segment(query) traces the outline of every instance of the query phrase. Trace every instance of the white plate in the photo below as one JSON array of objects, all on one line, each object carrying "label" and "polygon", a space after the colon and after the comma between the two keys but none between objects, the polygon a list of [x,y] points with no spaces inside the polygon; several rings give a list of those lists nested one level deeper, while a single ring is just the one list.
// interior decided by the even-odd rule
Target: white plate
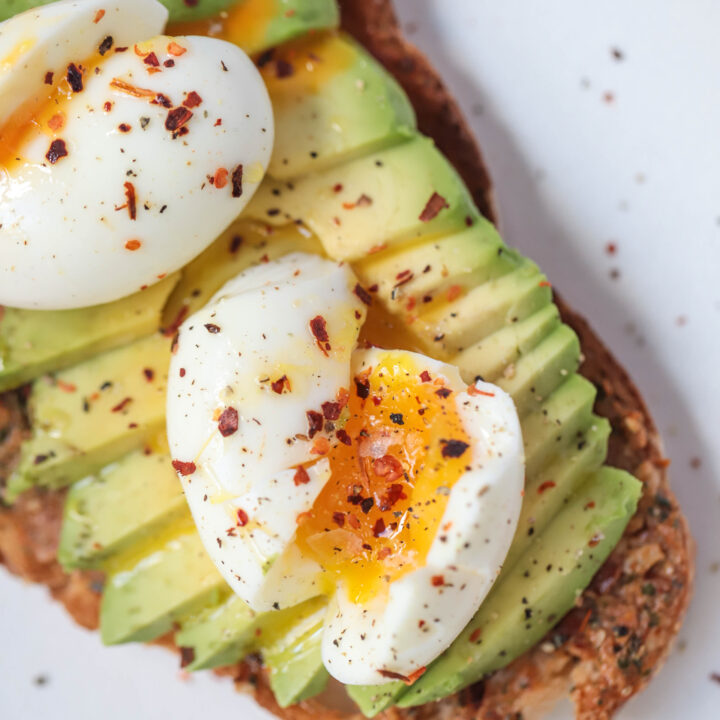
[{"label": "white plate", "polygon": [[[539,4],[518,0],[399,0],[398,6],[409,36],[428,53],[462,104],[482,144],[497,189],[505,239],[537,260],[574,306],[584,312],[636,380],[664,434],[675,488],[698,540],[697,592],[679,644],[659,678],[621,713],[621,720],[673,720],[686,714],[696,720],[715,720],[720,714],[720,685],[710,681],[711,672],[720,672],[720,574],[712,564],[720,562],[720,378],[717,373],[720,354],[720,79],[720,5],[712,0],[606,0],[602,3],[549,0]],[[161,649],[137,647],[102,648],[96,635],[76,628],[43,591],[0,574],[0,716],[5,720],[66,717],[74,720],[239,717],[253,720],[264,716],[248,699],[234,695],[229,684],[205,675],[180,682],[175,659]],[[607,243],[617,245],[616,255],[607,254]]]}]

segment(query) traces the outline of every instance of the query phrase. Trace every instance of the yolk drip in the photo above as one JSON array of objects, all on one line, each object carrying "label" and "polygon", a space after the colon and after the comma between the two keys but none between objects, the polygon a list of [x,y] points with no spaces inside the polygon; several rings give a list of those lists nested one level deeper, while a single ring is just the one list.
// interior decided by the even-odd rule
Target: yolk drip
[{"label": "yolk drip", "polygon": [[297,542],[302,553],[318,562],[335,582],[342,579],[351,601],[360,603],[386,591],[390,583],[424,564],[432,543],[441,531],[440,525],[451,489],[465,471],[471,460],[470,442],[456,407],[456,395],[438,378],[409,365],[406,356],[389,354],[381,364],[358,377],[336,428],[347,418],[343,427],[333,432],[334,438],[327,453],[332,475],[310,511],[299,518]]},{"label": "yolk drip", "polygon": [[[74,93],[66,75],[57,73],[48,73],[46,84],[41,86],[35,96],[18,107],[0,127],[0,169],[7,169],[23,160],[18,155],[22,148],[38,136],[45,135],[51,139],[60,138],[68,118],[62,108],[72,97]],[[78,63],[76,67],[86,82],[103,58],[99,55],[84,63]]]},{"label": "yolk drip", "polygon": [[245,0],[224,11],[217,16],[202,20],[172,23],[168,27],[167,34],[176,36],[185,35],[201,35],[219,38],[236,44],[248,53],[252,53],[262,46],[267,35],[268,27],[277,13],[277,0]]}]

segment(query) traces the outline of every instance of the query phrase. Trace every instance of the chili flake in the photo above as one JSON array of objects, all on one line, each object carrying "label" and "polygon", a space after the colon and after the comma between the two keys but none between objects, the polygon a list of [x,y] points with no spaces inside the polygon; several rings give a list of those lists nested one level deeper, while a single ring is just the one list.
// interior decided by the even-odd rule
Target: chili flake
[{"label": "chili flake", "polygon": [[336,436],[339,441],[346,445],[350,446],[353,443],[348,433],[344,429],[340,429],[336,431]]},{"label": "chili flake", "polygon": [[398,483],[391,484],[386,493],[381,499],[379,503],[379,509],[384,512],[392,508],[395,504],[397,502],[402,499],[407,499],[407,496],[404,492],[403,485]]},{"label": "chili flake", "polygon": [[355,287],[353,291],[354,293],[365,305],[370,306],[372,303],[372,297],[367,290],[358,283]]},{"label": "chili flake", "polygon": [[94,24],[98,24],[103,18],[107,12],[103,9],[99,9],[97,12],[93,21]]},{"label": "chili flake", "polygon": [[420,221],[424,222],[428,222],[435,218],[443,209],[450,207],[445,198],[434,191],[419,217]]},{"label": "chili flake", "polygon": [[214,185],[217,189],[223,189],[227,184],[229,174],[227,168],[219,168],[216,172],[212,181]]},{"label": "chili flake", "polygon": [[152,382],[154,380],[155,374],[154,370],[151,368],[144,368],[143,373],[145,377],[148,382]]},{"label": "chili flake", "polygon": [[187,52],[187,49],[181,46],[173,41],[169,43],[167,49],[167,53],[175,57],[179,57],[183,55]]},{"label": "chili flake", "polygon": [[220,416],[218,422],[218,427],[219,431],[223,437],[228,437],[234,434],[238,430],[239,422],[239,418],[238,411],[232,407],[227,407]]},{"label": "chili flake", "polygon": [[137,216],[136,203],[136,194],[135,189],[133,183],[129,182],[125,182],[124,185],[127,202],[127,206],[129,214],[131,220],[135,221]]},{"label": "chili flake", "polygon": [[202,104],[203,101],[200,95],[196,91],[191,91],[183,102],[183,106],[187,108],[192,108],[197,107]]},{"label": "chili flake", "polygon": [[333,421],[337,420],[340,416],[342,409],[339,403],[333,402],[326,402],[321,405],[323,415],[326,420]]},{"label": "chili flake", "polygon": [[377,538],[382,536],[386,529],[384,520],[380,517],[375,523],[373,527],[373,537]]},{"label": "chili flake", "polygon": [[373,470],[377,476],[386,478],[390,482],[403,476],[404,472],[403,467],[398,459],[391,455],[386,455],[373,461]]},{"label": "chili flake", "polygon": [[139,249],[142,244],[140,240],[136,239],[130,239],[125,244],[125,248],[129,251],[133,252]]},{"label": "chili flake", "polygon": [[195,652],[194,648],[190,647],[180,647],[181,661],[181,669],[182,669],[190,665],[195,659]]},{"label": "chili flake", "polygon": [[318,432],[322,430],[324,423],[322,414],[316,411],[311,410],[306,412],[306,416],[308,420],[308,427],[309,425],[308,435],[311,440]]},{"label": "chili flake", "polygon": [[331,348],[329,341],[329,336],[327,330],[327,325],[326,321],[322,316],[318,315],[310,321],[309,325],[312,333],[316,340],[318,346],[323,353],[327,356],[328,352]]},{"label": "chili flake", "polygon": [[67,69],[67,80],[73,92],[80,92],[84,89],[82,71],[72,62]]},{"label": "chili flake", "polygon": [[48,71],[47,73],[46,71],[44,82],[48,85],[52,85],[54,81],[54,72],[50,71]]},{"label": "chili flake", "polygon": [[441,440],[442,445],[443,445],[441,453],[444,458],[457,458],[462,456],[468,448],[469,444],[463,441],[457,440]]},{"label": "chili flake", "polygon": [[444,577],[443,575],[436,575],[431,577],[431,583],[433,587],[440,587],[444,586],[445,582]]},{"label": "chili flake", "polygon": [[100,55],[103,56],[112,48],[114,40],[112,36],[107,36],[103,40],[98,49]]},{"label": "chili flake", "polygon": [[311,481],[309,475],[306,470],[303,466],[299,466],[296,470],[293,478],[295,486],[298,486],[307,484]]},{"label": "chili flake", "polygon": [[185,462],[177,460],[173,460],[172,463],[173,468],[182,476],[187,476],[192,474],[196,472],[196,466],[194,462]]},{"label": "chili flake", "polygon": [[143,62],[148,65],[152,67],[158,67],[160,63],[155,52],[151,52],[144,58]]},{"label": "chili flake", "polygon": [[333,512],[332,519],[333,517],[333,522],[342,528],[345,524],[345,514],[342,512]]},{"label": "chili flake", "polygon": [[243,165],[239,164],[233,171],[232,176],[232,195],[234,198],[238,198],[242,196],[243,192]]},{"label": "chili flake", "polygon": [[119,403],[111,409],[111,412],[116,413],[120,412],[126,408],[132,401],[132,397],[126,397]]},{"label": "chili flake", "polygon": [[272,382],[271,385],[273,391],[278,394],[282,394],[286,392],[291,392],[291,384],[289,379],[286,374],[277,380]]},{"label": "chili flake", "polygon": [[538,494],[542,494],[547,490],[554,488],[557,484],[553,481],[549,480],[543,482],[538,488]]},{"label": "chili flake", "polygon": [[366,379],[362,381],[356,378],[355,379],[355,383],[357,396],[362,399],[366,399],[369,395],[370,391],[370,385],[368,380]]},{"label": "chili flake", "polygon": [[169,111],[165,124],[166,130],[173,132],[177,132],[193,117],[193,113],[185,107],[176,107]]},{"label": "chili flake", "polygon": [[220,333],[221,329],[218,325],[211,323],[206,323],[204,326],[209,333],[211,334],[215,334]]},{"label": "chili flake", "polygon": [[68,153],[65,141],[61,139],[57,139],[52,142],[48,152],[46,155],[46,159],[53,165],[57,163],[61,158],[66,157]]},{"label": "chili flake", "polygon": [[241,508],[237,508],[237,525],[241,527],[245,527],[249,522],[249,518],[246,512]]}]

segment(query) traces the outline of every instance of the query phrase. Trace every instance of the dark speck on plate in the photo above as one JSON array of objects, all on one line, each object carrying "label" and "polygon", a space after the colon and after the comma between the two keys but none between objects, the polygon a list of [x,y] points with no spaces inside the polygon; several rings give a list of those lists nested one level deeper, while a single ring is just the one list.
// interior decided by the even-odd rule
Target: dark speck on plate
[{"label": "dark speck on plate", "polygon": [[33,682],[35,686],[41,687],[47,685],[49,682],[49,676],[43,674],[39,674],[33,678]]}]

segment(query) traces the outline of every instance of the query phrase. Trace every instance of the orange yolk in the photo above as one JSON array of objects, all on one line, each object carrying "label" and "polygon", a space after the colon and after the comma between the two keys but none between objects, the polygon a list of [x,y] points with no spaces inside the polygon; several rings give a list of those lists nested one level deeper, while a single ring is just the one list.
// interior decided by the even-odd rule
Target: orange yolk
[{"label": "orange yolk", "polygon": [[168,26],[167,34],[176,36],[187,35],[201,35],[223,39],[236,44],[249,53],[255,52],[262,45],[267,34],[268,28],[277,12],[278,3],[274,0],[246,0],[238,3],[217,16],[202,20],[172,23]]},{"label": "orange yolk", "polygon": [[[66,74],[48,73],[45,84],[40,86],[37,94],[14,111],[4,123],[0,124],[0,169],[7,169],[23,160],[18,155],[23,147],[40,135],[46,135],[49,140],[60,138],[67,120],[63,107],[71,99],[74,94]],[[86,62],[76,64],[76,68],[82,75],[83,83],[87,82],[91,74],[103,58],[99,55]]]},{"label": "orange yolk", "polygon": [[331,477],[310,510],[298,520],[297,542],[302,554],[320,563],[333,583],[342,580],[352,602],[361,603],[386,591],[390,584],[415,569],[423,566],[431,546],[438,534],[450,491],[471,462],[470,442],[456,407],[456,393],[449,390],[440,379],[407,365],[406,359],[390,356],[383,363],[358,377],[338,422],[326,455],[330,463]]}]

